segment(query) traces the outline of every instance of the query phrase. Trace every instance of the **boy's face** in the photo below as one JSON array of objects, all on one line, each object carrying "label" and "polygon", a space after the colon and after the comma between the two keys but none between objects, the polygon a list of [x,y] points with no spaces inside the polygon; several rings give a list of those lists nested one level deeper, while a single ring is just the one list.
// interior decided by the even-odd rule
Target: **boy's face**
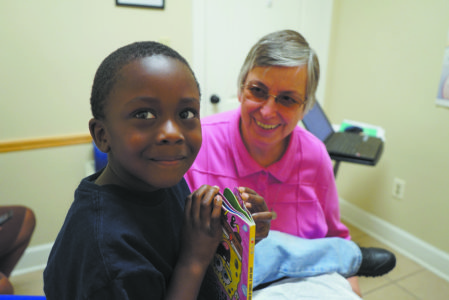
[{"label": "boy's face", "polygon": [[104,136],[109,156],[109,165],[105,172],[110,172],[107,176],[110,182],[133,189],[150,191],[165,187],[169,187],[178,183],[194,161],[202,144],[201,127],[199,114],[200,110],[199,92],[195,79],[187,66],[178,60],[160,55],[135,60],[122,68],[105,107]]}]

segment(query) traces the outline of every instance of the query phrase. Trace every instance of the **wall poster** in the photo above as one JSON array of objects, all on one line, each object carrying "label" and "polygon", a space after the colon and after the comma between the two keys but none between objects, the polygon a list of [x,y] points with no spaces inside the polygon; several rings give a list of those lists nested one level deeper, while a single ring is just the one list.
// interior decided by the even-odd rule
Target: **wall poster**
[{"label": "wall poster", "polygon": [[123,6],[125,6],[146,7],[164,9],[165,1],[166,0],[116,0],[116,5]]},{"label": "wall poster", "polygon": [[445,106],[449,107],[449,31],[447,39],[444,54],[442,68],[438,89],[436,103],[438,105]]}]

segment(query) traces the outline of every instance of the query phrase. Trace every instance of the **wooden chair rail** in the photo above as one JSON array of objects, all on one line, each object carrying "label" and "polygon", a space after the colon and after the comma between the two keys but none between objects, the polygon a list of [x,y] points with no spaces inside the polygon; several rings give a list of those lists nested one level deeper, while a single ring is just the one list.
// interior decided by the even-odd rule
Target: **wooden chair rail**
[{"label": "wooden chair rail", "polygon": [[56,147],[74,145],[80,144],[91,143],[92,141],[90,134],[74,134],[70,135],[58,136],[27,139],[14,140],[8,141],[0,141],[0,153],[9,152],[38,149],[45,148]]}]

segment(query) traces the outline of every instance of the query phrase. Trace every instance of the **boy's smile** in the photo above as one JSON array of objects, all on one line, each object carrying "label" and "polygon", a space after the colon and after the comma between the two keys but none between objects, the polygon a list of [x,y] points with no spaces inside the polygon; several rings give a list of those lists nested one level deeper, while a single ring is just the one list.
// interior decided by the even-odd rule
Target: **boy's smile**
[{"label": "boy's smile", "polygon": [[199,114],[200,108],[199,91],[195,80],[189,68],[183,63],[175,59],[160,55],[156,55],[132,61],[122,68],[105,106],[105,118],[102,122],[104,127],[104,140],[103,149],[107,149],[109,164],[97,181],[98,184],[116,184],[140,190],[153,190],[174,185],[180,181],[195,159],[201,145],[201,128]]}]

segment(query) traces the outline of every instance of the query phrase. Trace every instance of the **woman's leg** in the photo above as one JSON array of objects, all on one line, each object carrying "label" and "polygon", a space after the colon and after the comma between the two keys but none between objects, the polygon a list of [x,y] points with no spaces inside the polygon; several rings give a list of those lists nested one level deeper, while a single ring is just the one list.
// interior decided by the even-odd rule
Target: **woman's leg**
[{"label": "woman's leg", "polygon": [[363,300],[352,291],[351,287],[345,278],[336,273],[332,273],[306,278],[290,278],[284,279],[260,290],[254,291],[253,296],[254,300],[290,299],[295,300],[326,299],[327,300]]},{"label": "woman's leg", "polygon": [[274,281],[284,277],[302,278],[331,273],[335,272],[345,277],[353,275],[357,272],[361,264],[362,258],[360,249],[354,242],[340,238],[305,239],[277,231],[270,231],[268,237],[258,243],[255,248],[254,262],[253,285],[255,287],[260,284]]}]

